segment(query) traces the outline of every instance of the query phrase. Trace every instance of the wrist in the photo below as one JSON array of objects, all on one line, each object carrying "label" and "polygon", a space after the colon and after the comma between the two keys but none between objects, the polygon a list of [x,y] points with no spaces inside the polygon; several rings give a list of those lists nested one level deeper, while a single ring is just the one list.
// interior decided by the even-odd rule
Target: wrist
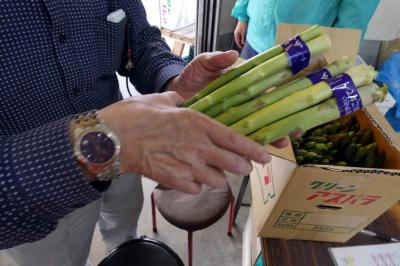
[{"label": "wrist", "polygon": [[168,80],[164,86],[164,90],[162,91],[175,91],[179,90],[179,76],[180,75],[176,76]]},{"label": "wrist", "polygon": [[[74,151],[74,147],[75,139],[74,133],[76,128],[76,124],[74,120],[72,118],[69,123],[69,136],[72,150]],[[96,178],[94,174],[92,174],[88,171],[80,164],[77,162],[79,167],[81,171],[89,182],[93,182],[96,181]]]},{"label": "wrist", "polygon": [[97,181],[109,181],[119,176],[120,174],[119,166],[120,142],[119,138],[114,131],[110,128],[97,116],[97,112],[91,111],[86,113],[75,116],[70,122],[69,131],[74,153],[74,157],[82,171],[90,182]]}]

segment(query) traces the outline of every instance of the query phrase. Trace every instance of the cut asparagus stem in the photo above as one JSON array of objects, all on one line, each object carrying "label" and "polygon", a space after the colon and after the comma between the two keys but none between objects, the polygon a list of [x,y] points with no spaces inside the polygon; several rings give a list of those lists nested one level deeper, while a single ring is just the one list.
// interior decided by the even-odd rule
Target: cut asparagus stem
[{"label": "cut asparagus stem", "polygon": [[[278,120],[314,105],[323,101],[331,97],[332,95],[332,89],[324,80],[306,89],[294,93],[246,117],[230,126],[233,129],[237,132],[243,135],[247,135]],[[372,83],[373,79],[376,77],[377,73],[371,66],[363,65],[358,65],[346,71],[346,72],[352,79],[356,87],[358,87]]]},{"label": "cut asparagus stem", "polygon": [[279,72],[251,86],[237,94],[225,99],[220,103],[213,106],[206,111],[205,114],[211,117],[214,117],[234,106],[244,103],[258,95],[264,91],[276,85],[281,83],[293,75],[292,71],[290,69],[286,69]]},{"label": "cut asparagus stem", "polygon": [[[322,103],[282,119],[255,132],[248,137],[262,144],[266,144],[271,143],[288,135],[294,132],[304,132],[315,127],[340,118],[340,113],[335,98],[331,98]],[[374,83],[359,88],[358,91],[362,100],[363,106],[365,107],[376,102],[381,102],[385,99],[387,92],[387,86],[380,87]]]},{"label": "cut asparagus stem", "polygon": [[[284,52],[283,48],[279,45],[277,45],[264,52],[259,54],[251,59],[241,64],[227,72],[223,74],[217,79],[212,82],[207,86],[184,103],[183,107],[188,107],[200,99],[204,97],[228,82],[234,79],[248,71],[256,66],[261,64],[270,59]],[[323,33],[321,28],[317,24],[308,29],[298,35],[306,42],[307,42],[319,36]]]},{"label": "cut asparagus stem", "polygon": [[[253,100],[238,106],[233,107],[227,111],[215,117],[216,120],[226,125],[230,125],[251,114],[293,93],[304,89],[309,87],[313,85],[311,81],[307,78],[302,78],[277,88],[271,92],[267,92],[254,99]],[[354,63],[352,59],[347,57],[338,60],[331,64],[326,67],[333,77],[345,71],[351,67]]]},{"label": "cut asparagus stem", "polygon": [[[244,88],[262,80],[276,73],[285,69],[289,66],[289,62],[285,53],[283,53],[257,66],[235,79],[229,82],[224,85],[193,104],[189,107],[200,112],[203,112],[212,106],[239,92]],[[310,51],[311,58],[315,58],[320,56],[326,52],[331,46],[331,41],[329,35],[324,34],[308,42],[307,45]]]}]

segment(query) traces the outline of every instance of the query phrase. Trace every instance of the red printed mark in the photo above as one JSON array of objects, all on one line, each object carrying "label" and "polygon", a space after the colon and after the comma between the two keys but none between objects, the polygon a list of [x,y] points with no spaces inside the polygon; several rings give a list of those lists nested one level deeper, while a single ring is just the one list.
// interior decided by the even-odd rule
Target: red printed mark
[{"label": "red printed mark", "polygon": [[271,178],[268,176],[264,176],[264,184],[267,185],[271,183]]}]

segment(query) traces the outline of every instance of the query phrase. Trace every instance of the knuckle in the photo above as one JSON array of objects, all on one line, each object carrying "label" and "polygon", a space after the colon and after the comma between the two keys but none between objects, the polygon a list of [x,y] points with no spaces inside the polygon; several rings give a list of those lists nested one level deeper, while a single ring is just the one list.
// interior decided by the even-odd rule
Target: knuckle
[{"label": "knuckle", "polygon": [[178,93],[174,91],[168,91],[161,93],[164,94],[166,96],[171,98],[180,97]]},{"label": "knuckle", "polygon": [[180,109],[180,112],[179,112],[182,117],[189,118],[194,117],[196,114],[197,113],[193,110],[189,108],[184,108]]}]

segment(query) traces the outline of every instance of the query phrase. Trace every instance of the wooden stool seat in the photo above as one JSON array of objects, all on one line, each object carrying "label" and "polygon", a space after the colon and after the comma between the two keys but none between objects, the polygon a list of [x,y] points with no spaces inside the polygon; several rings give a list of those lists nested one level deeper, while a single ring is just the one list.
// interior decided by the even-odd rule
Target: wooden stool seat
[{"label": "wooden stool seat", "polygon": [[229,207],[230,211],[227,232],[229,236],[232,236],[234,197],[227,181],[222,188],[211,188],[203,185],[201,192],[195,195],[188,194],[173,190],[169,190],[155,189],[151,195],[153,231],[157,233],[156,218],[156,206],[159,211],[166,220],[173,225],[188,232],[188,266],[192,266],[193,236],[194,231],[200,230],[212,225],[222,217]]},{"label": "wooden stool seat", "polygon": [[227,182],[223,188],[211,188],[204,186],[201,192],[195,195],[187,194],[173,190],[161,190],[157,189],[154,191],[155,201],[157,207],[159,211],[166,220],[175,226],[184,230],[192,232],[203,229],[213,224],[223,216],[227,210],[229,205],[233,199],[233,195],[230,187]]}]

